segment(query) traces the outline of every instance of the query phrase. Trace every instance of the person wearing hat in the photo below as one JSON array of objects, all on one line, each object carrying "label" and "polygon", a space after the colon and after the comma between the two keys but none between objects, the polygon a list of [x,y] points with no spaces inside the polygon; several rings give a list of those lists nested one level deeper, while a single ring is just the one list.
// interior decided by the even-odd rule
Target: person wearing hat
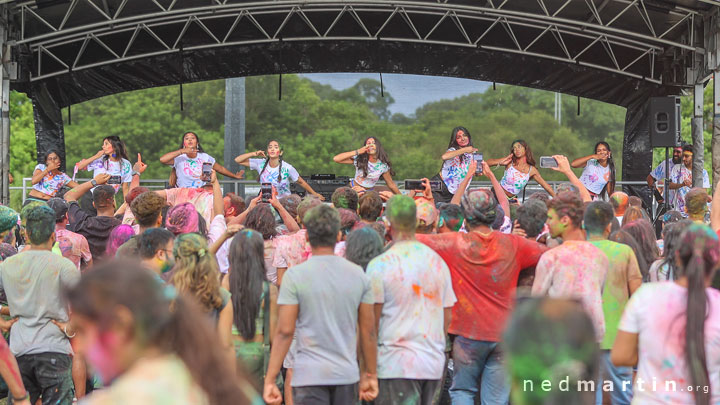
[{"label": "person wearing hat", "polygon": [[69,204],[63,199],[54,197],[47,201],[48,205],[55,211],[55,227],[56,239],[62,256],[69,259],[77,266],[78,270],[90,267],[92,264],[92,255],[90,251],[87,239],[82,235],[71,231],[66,228],[69,222],[68,216]]},{"label": "person wearing hat", "polygon": [[19,219],[19,215],[16,211],[9,207],[5,206],[0,206],[0,240],[6,244],[15,245],[15,229],[18,224]]}]

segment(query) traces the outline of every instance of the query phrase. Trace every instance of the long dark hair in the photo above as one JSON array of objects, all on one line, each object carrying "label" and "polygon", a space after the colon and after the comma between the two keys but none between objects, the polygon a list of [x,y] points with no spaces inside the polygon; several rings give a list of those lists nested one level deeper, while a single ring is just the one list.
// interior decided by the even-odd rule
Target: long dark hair
[{"label": "long dark hair", "polygon": [[246,227],[261,233],[264,240],[268,240],[277,235],[275,218],[269,204],[267,203],[260,203],[251,210],[246,217],[243,225]]},{"label": "long dark hair", "polygon": [[57,170],[61,172],[63,172],[62,168],[63,166],[63,160],[60,154],[55,149],[51,149],[44,154],[42,161],[42,162],[47,168],[47,160],[51,154],[55,154],[58,158],[60,162],[60,164]]},{"label": "long dark hair", "polygon": [[[282,156],[283,148],[279,141],[273,139],[273,140],[268,141],[268,147],[271,142],[277,142],[280,150],[280,154],[278,156],[279,160],[278,171],[278,183],[280,183],[282,179],[282,168],[283,158]],[[270,159],[269,155],[268,155],[259,174],[259,178],[262,175],[266,168],[270,160]]]},{"label": "long dark hair", "polygon": [[[679,275],[688,277],[685,337],[685,357],[693,386],[705,387],[710,386],[706,360],[705,343],[705,321],[707,314],[707,295],[705,289],[705,280],[712,277],[720,258],[720,244],[716,235],[708,226],[697,224],[691,224],[681,237],[681,242],[678,254],[680,261]],[[701,389],[694,390],[695,404],[710,404],[710,395]]]},{"label": "long dark hair", "polygon": [[65,293],[74,314],[81,315],[96,323],[101,331],[112,328],[115,321],[115,311],[117,307],[125,307],[133,316],[133,336],[141,347],[153,347],[164,353],[174,353],[182,360],[198,386],[204,390],[211,404],[222,404],[233,403],[250,404],[249,399],[242,387],[247,385],[226,360],[227,356],[221,345],[216,329],[192,298],[183,295],[175,296],[174,290],[157,282],[152,274],[135,262],[111,261],[84,274],[76,286]]},{"label": "long dark hair", "polygon": [[[609,195],[613,193],[615,188],[616,182],[616,175],[614,162],[611,153],[607,159],[610,171],[610,177],[608,182],[604,188],[601,194],[604,195]],[[604,141],[597,142],[592,152],[596,152],[599,145],[603,145],[607,148],[608,152],[612,152],[609,144]]]},{"label": "long dark hair", "polygon": [[643,253],[639,243],[633,235],[632,235],[623,228],[611,234],[608,239],[615,242],[629,246],[635,254],[642,277],[644,282],[649,279],[649,268],[652,262],[648,262],[646,257]]},{"label": "long dark hair", "polygon": [[369,226],[364,227],[350,232],[346,240],[346,259],[362,267],[364,272],[370,261],[383,252],[384,245],[382,239],[376,230]]},{"label": "long dark hair", "polygon": [[643,256],[645,262],[647,267],[645,268],[641,267],[640,269],[643,276],[643,281],[649,281],[649,266],[657,260],[660,255],[659,249],[657,245],[655,233],[649,221],[644,219],[639,219],[627,223],[623,223],[622,230],[627,232],[636,240],[639,249],[635,251],[636,257]]},{"label": "long dark hair", "polygon": [[[457,133],[462,130],[466,134],[468,138],[468,146],[473,146],[471,136],[468,130],[465,127],[459,126],[454,128],[453,128],[449,144],[448,149],[453,148],[456,150],[463,148],[457,142]],[[464,153],[459,156],[461,162],[464,162]]]},{"label": "long dark hair", "polygon": [[[229,250],[229,285],[233,309],[233,322],[243,339],[250,340],[256,335],[256,321],[261,305],[261,297],[264,285],[267,281],[264,257],[264,243],[262,235],[258,232],[250,229],[244,229],[237,233],[231,243]],[[270,333],[268,330],[262,333]]]},{"label": "long dark hair", "polygon": [[[392,164],[390,160],[381,143],[378,138],[372,136],[365,139],[363,145],[364,147],[369,139],[373,139],[375,141],[376,153],[377,159],[384,163],[388,166],[389,172],[391,176],[396,175],[392,168]],[[368,172],[369,154],[367,153],[359,154],[356,160],[357,167],[363,171],[363,176],[367,178]]]},{"label": "long dark hair", "polygon": [[521,139],[516,139],[511,144],[510,152],[512,156],[512,163],[514,164],[518,161],[513,151],[513,146],[517,143],[521,144],[524,147],[525,151],[526,162],[531,166],[535,166],[536,163],[533,157],[532,151],[526,141]]},{"label": "long dark hair", "polygon": [[[121,159],[129,160],[126,150],[125,144],[121,140],[118,136],[108,136],[103,139],[103,143],[106,140],[112,145],[115,156]],[[108,168],[108,163],[110,156],[104,154],[103,158],[103,163],[106,169]]]},{"label": "long dark hair", "polygon": [[693,224],[693,221],[689,220],[680,220],[680,221],[666,225],[663,230],[664,256],[660,264],[660,267],[667,266],[668,268],[666,280],[677,280],[678,276],[678,272],[676,259],[682,234],[689,226]]},{"label": "long dark hair", "polygon": [[184,133],[181,137],[180,141],[180,145],[179,149],[181,149],[185,148],[184,141],[185,136],[189,134],[191,134],[195,136],[197,143],[197,151],[200,153],[204,153],[199,136],[194,132],[190,131]]}]

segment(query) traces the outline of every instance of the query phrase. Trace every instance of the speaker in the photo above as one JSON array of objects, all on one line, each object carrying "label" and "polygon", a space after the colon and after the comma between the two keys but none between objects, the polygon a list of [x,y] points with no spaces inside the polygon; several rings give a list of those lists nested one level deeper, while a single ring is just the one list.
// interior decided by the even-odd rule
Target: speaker
[{"label": "speaker", "polygon": [[[329,175],[325,174],[315,174],[310,176],[302,176],[311,187],[325,198],[325,201],[329,202],[334,191],[338,188],[350,185],[350,177],[346,176],[336,176],[333,174]],[[291,183],[290,188],[291,192],[302,197],[306,196],[306,191],[297,183]]]},{"label": "speaker", "polygon": [[650,117],[650,138],[652,147],[675,147],[680,146],[681,135],[680,131],[681,121],[681,104],[680,97],[674,96],[669,96],[665,97],[652,97],[650,101],[650,109],[649,113]]}]

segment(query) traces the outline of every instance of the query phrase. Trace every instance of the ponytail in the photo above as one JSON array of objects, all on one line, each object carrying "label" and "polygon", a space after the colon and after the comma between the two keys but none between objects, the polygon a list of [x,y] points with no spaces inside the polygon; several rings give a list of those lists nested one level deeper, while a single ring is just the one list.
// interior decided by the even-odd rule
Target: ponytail
[{"label": "ponytail", "polygon": [[[707,309],[707,298],[705,290],[705,262],[703,258],[703,253],[700,249],[695,248],[690,259],[685,268],[685,275],[688,279],[685,336],[685,358],[693,387],[709,387],[709,377],[707,368],[705,346],[705,321]],[[701,389],[695,389],[694,394],[696,405],[706,405],[710,403],[710,395]]]}]

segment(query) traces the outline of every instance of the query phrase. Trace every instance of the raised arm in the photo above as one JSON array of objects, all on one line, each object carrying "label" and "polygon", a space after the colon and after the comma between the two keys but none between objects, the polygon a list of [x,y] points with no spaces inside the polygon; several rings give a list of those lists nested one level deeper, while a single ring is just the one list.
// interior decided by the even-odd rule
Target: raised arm
[{"label": "raised arm", "polygon": [[532,167],[531,172],[531,177],[539,184],[553,197],[555,196],[554,190],[552,188],[542,177],[537,169],[538,168]]},{"label": "raised arm", "polygon": [[325,199],[322,195],[314,191],[314,190],[302,177],[298,177],[297,183],[311,195],[312,195],[322,201],[326,200]]},{"label": "raised arm", "polygon": [[38,183],[49,173],[53,170],[59,168],[59,163],[56,161],[52,161],[53,162],[43,170],[38,169],[33,172],[32,180],[32,184],[34,185]]},{"label": "raised arm", "polygon": [[77,163],[76,165],[78,168],[78,170],[85,170],[85,169],[89,164],[103,156],[103,151],[101,150],[96,153],[96,154],[89,158],[88,159],[84,159]]},{"label": "raised arm", "polygon": [[578,158],[572,161],[571,166],[573,168],[578,168],[585,167],[587,162],[592,159],[598,159],[601,157],[600,156],[596,154],[591,154],[593,155],[590,155]]},{"label": "raised arm", "polygon": [[391,175],[389,171],[384,173],[383,174],[382,176],[385,181],[387,185],[394,194],[401,194],[400,190],[399,189],[393,180]]},{"label": "raised arm", "polygon": [[270,204],[275,208],[283,221],[283,223],[287,226],[289,233],[294,233],[300,230],[299,226],[296,221],[282,205],[276,197],[275,192],[273,188],[273,195],[270,200]]},{"label": "raised arm", "polygon": [[213,169],[211,176],[211,181],[213,192],[213,217],[219,215],[224,212],[224,204],[222,192],[216,173]]},{"label": "raised arm", "polygon": [[347,152],[341,153],[335,156],[333,159],[336,163],[345,164],[353,164],[353,157],[354,157],[367,152],[368,148],[367,146],[363,146],[363,147],[358,149]]},{"label": "raised arm", "polygon": [[[107,183],[111,175],[105,173],[97,175],[93,180],[83,183],[69,191],[65,194],[64,199],[69,202],[73,201],[77,201],[79,198],[96,185],[101,185]],[[94,180],[97,184],[91,184]]]},{"label": "raised arm", "polygon": [[223,175],[230,178],[238,179],[238,180],[243,178],[245,171],[243,170],[238,171],[240,172],[234,173],[230,172],[228,169],[216,162],[215,162],[213,166],[214,171]]},{"label": "raised arm", "polygon": [[175,158],[183,154],[187,154],[190,153],[195,149],[191,148],[183,148],[173,151],[169,152],[160,157],[160,162],[166,165],[172,165],[174,161]]},{"label": "raised arm", "polygon": [[234,160],[237,163],[244,166],[248,166],[249,168],[249,159],[255,157],[259,157],[266,158],[266,155],[264,151],[258,150],[259,151],[245,153],[236,157]]},{"label": "raised arm", "polygon": [[478,151],[478,149],[471,146],[468,146],[463,148],[457,149],[453,151],[446,151],[441,157],[443,161],[452,159],[465,153],[474,153]]},{"label": "raised arm", "polygon": [[133,173],[132,178],[129,189],[131,190],[139,186],[140,182],[140,177],[142,173],[146,170],[147,166],[146,164],[142,162],[141,154],[138,152],[138,158],[137,162],[133,166]]},{"label": "raised arm", "polygon": [[263,196],[259,195],[250,201],[251,202],[245,211],[235,217],[228,222],[228,227],[232,224],[243,224],[247,216],[258,203],[260,202]]},{"label": "raised arm", "polygon": [[476,172],[477,168],[477,163],[474,159],[470,163],[469,169],[467,174],[463,180],[459,185],[457,190],[450,202],[451,204],[460,205],[462,197],[471,181]]},{"label": "raised arm", "polygon": [[496,196],[499,204],[502,208],[504,212],[506,217],[511,217],[510,211],[510,207],[508,199],[504,189],[502,187],[497,180],[494,174],[490,169],[488,164],[483,161],[483,175],[489,178],[491,182]]},{"label": "raised arm", "polygon": [[506,166],[512,163],[512,154],[510,154],[502,158],[494,159],[483,160],[487,162],[488,166],[494,166],[499,165]]},{"label": "raised arm", "polygon": [[568,162],[567,156],[559,155],[554,155],[553,157],[558,163],[558,168],[552,168],[553,170],[558,171],[566,175],[571,183],[579,189],[580,197],[585,202],[593,201],[587,189],[580,181],[572,170]]}]

